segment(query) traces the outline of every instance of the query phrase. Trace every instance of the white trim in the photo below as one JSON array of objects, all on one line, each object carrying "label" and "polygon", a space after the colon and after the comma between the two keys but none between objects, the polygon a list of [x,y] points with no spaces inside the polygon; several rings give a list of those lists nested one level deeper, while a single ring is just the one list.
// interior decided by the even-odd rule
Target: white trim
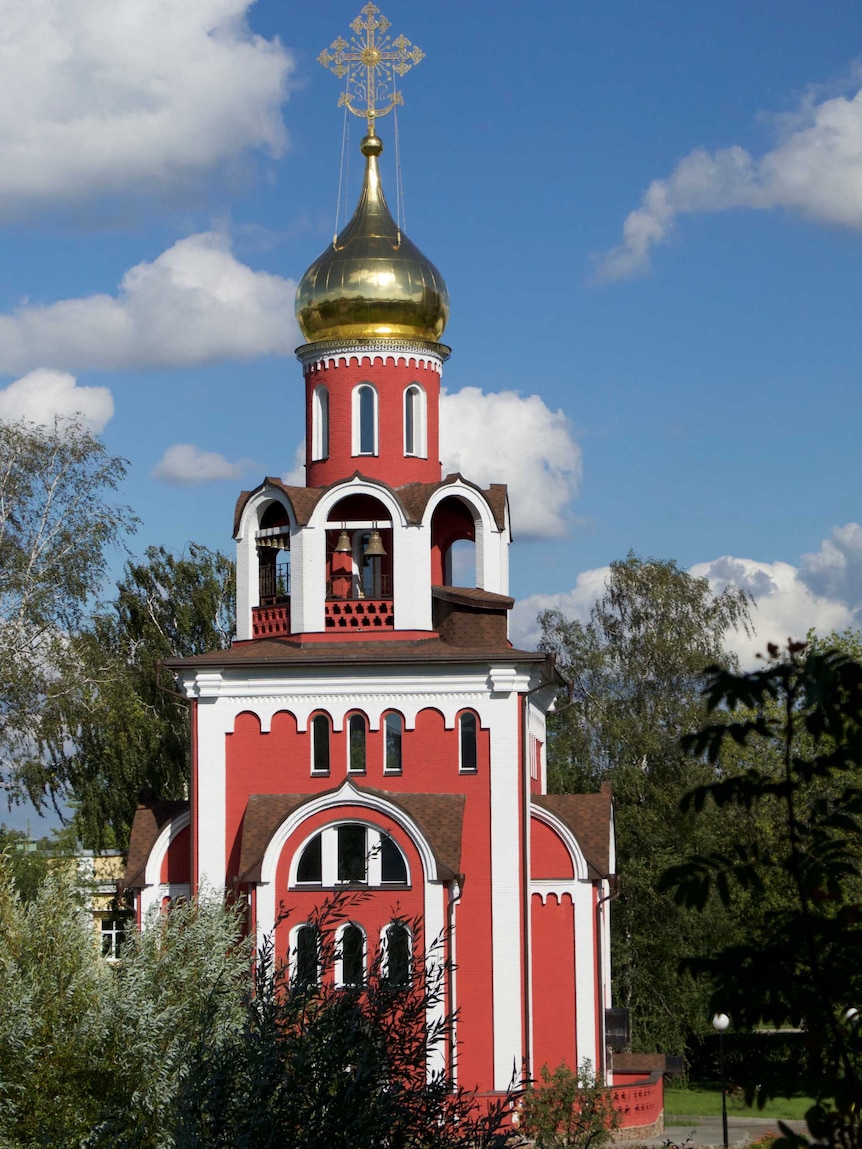
[{"label": "white trim", "polygon": [[[340,818],[313,832],[301,843],[294,853],[288,875],[288,889],[292,891],[306,891],[333,889],[360,883],[365,889],[399,889],[412,887],[412,880],[409,862],[397,842],[377,826],[353,817]],[[364,879],[351,881],[338,878],[338,833],[339,827],[361,825],[366,831],[366,873]],[[299,863],[305,851],[317,836],[321,836],[321,882],[300,882],[296,879]],[[382,880],[382,837],[389,837],[401,857],[404,866],[406,878],[405,882],[389,883]]]},{"label": "white trim", "polygon": [[289,980],[291,984],[296,976],[298,960],[298,938],[300,931],[307,928],[315,931],[317,944],[317,965],[316,984],[320,984],[322,975],[321,942],[319,928],[312,922],[305,921],[297,924],[290,929],[288,943],[288,964]]},{"label": "white trim", "polygon": [[[402,406],[403,426],[403,452],[406,457],[427,458],[427,393],[420,383],[412,382],[404,389]],[[408,409],[412,405],[413,439],[412,446],[408,449],[407,439],[408,423]],[[415,403],[411,403],[411,396],[415,396]]]},{"label": "white trim", "polygon": [[[381,726],[383,734],[383,763],[383,776],[400,776],[403,772],[403,757],[404,735],[406,727],[404,716],[398,710],[390,710],[381,715]],[[399,764],[397,768],[391,768],[387,766],[388,756],[387,744],[388,740],[388,723],[390,718],[397,719],[400,725],[398,733],[399,739]]]},{"label": "white trim", "polygon": [[[457,715],[457,733],[458,753],[459,773],[473,775],[479,773],[479,732],[481,725],[479,717],[473,709],[467,707]],[[474,719],[474,751],[475,765],[471,767],[465,767],[463,761],[463,726],[464,718],[469,715]]]},{"label": "white trim", "polygon": [[408,941],[408,977],[406,985],[412,984],[415,971],[414,948],[414,937],[412,932],[405,921],[398,919],[393,919],[386,923],[380,931],[379,941],[380,953],[380,961],[379,965],[381,979],[385,980],[388,976],[388,962],[389,932],[393,927],[399,927],[405,931]]},{"label": "white trim", "polygon": [[323,461],[329,457],[330,449],[330,415],[329,388],[322,383],[315,386],[312,396],[311,462]]},{"label": "white trim", "polygon": [[380,339],[373,342],[370,346],[359,348],[338,345],[339,341],[333,341],[336,345],[324,349],[318,344],[307,344],[297,349],[297,356],[302,363],[305,377],[320,370],[345,366],[367,367],[373,369],[376,359],[385,365],[390,363],[399,367],[431,370],[438,375],[442,374],[443,362],[449,357],[449,349],[443,345],[433,348],[425,341],[415,343],[406,339],[399,339],[396,346],[391,345],[397,341]]}]

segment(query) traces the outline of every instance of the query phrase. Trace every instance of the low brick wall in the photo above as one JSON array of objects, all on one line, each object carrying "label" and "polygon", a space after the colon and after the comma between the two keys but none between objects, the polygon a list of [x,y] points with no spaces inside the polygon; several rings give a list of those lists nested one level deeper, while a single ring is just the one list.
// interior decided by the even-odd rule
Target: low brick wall
[{"label": "low brick wall", "polygon": [[626,1073],[615,1070],[613,1074],[612,1099],[620,1118],[620,1126],[615,1135],[615,1140],[634,1140],[651,1138],[662,1133],[664,1129],[663,1084],[663,1074],[657,1070],[646,1075],[635,1071]]}]

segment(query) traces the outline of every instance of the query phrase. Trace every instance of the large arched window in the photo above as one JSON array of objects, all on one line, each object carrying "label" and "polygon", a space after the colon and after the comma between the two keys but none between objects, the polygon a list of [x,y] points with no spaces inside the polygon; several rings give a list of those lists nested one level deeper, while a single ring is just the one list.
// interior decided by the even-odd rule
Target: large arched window
[{"label": "large arched window", "polygon": [[311,769],[313,774],[320,775],[328,775],[330,770],[330,736],[331,728],[329,716],[325,714],[318,714],[313,718],[311,726]]},{"label": "large arched window", "polygon": [[427,435],[426,398],[424,390],[416,383],[407,388],[404,394],[404,454],[410,456],[427,457]]},{"label": "large arched window", "polygon": [[366,770],[366,739],[367,723],[363,714],[352,714],[348,723],[348,772],[354,774],[364,774]]},{"label": "large arched window", "polygon": [[373,826],[357,823],[340,823],[325,828],[308,840],[296,860],[291,884],[297,887],[317,886],[331,889],[344,884],[360,884],[370,887],[393,886],[406,886],[410,884],[410,875],[407,861],[400,847],[390,835]]},{"label": "large arched window", "polygon": [[391,713],[386,716],[384,723],[384,772],[388,774],[400,774],[402,770],[402,744],[404,723],[400,714]]},{"label": "large arched window", "polygon": [[325,386],[319,385],[313,393],[312,406],[312,460],[319,460],[327,458],[329,454],[329,392]]},{"label": "large arched window", "polygon": [[376,390],[369,384],[361,384],[353,391],[353,455],[376,455],[378,451],[378,399]]},{"label": "large arched window", "polygon": [[458,723],[459,731],[459,763],[461,772],[476,772],[478,763],[477,744],[477,722],[476,715],[466,710],[459,717]]}]

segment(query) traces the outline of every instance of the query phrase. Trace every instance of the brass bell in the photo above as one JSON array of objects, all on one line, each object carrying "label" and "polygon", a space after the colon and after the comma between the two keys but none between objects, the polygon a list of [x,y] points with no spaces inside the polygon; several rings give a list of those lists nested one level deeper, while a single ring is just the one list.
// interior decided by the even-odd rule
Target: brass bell
[{"label": "brass bell", "polygon": [[346,529],[343,529],[340,534],[335,547],[335,553],[352,553],[352,545],[350,537]]},{"label": "brass bell", "polygon": [[365,547],[364,552],[365,557],[385,557],[387,553],[384,548],[380,532],[375,528],[371,533],[368,542]]}]

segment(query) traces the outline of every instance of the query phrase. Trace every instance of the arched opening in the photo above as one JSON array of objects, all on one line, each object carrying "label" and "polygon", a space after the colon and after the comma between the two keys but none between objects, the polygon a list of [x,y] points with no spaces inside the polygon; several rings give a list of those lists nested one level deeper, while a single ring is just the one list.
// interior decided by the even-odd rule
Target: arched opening
[{"label": "arched opening", "polygon": [[290,595],[290,545],[289,520],[286,509],[278,502],[271,502],[261,517],[257,537],[259,596],[260,605],[265,606],[287,601]]},{"label": "arched opening", "polygon": [[[327,521],[327,545],[329,574],[327,592],[327,599],[360,599],[379,600],[392,598],[392,556],[393,536],[390,513],[381,501],[369,495],[350,495],[335,505],[330,512]],[[371,618],[366,625],[374,625]]]},{"label": "arched opening", "polygon": [[470,773],[476,773],[478,765],[478,725],[476,715],[468,710],[460,714],[458,719],[459,739],[459,767],[461,772]]},{"label": "arched opening", "polygon": [[406,926],[400,922],[394,922],[387,926],[384,933],[383,974],[385,983],[392,988],[402,988],[409,984],[411,976],[411,936]]},{"label": "arched opening", "polygon": [[357,987],[363,985],[365,978],[365,933],[357,924],[349,923],[341,928],[338,935],[336,950],[336,983],[343,987]]},{"label": "arched opening", "polygon": [[366,770],[366,757],[367,723],[365,716],[361,714],[352,714],[349,719],[348,726],[348,773],[355,774],[364,774]]},{"label": "arched opening", "polygon": [[384,722],[384,773],[391,774],[400,774],[402,770],[402,753],[404,722],[400,714],[391,713],[386,715]]},{"label": "arched opening", "polygon": [[[461,586],[476,586],[475,546],[476,528],[473,514],[468,506],[457,496],[449,496],[441,501],[434,511],[431,524],[432,583],[436,585]],[[460,583],[457,579],[466,580]]]},{"label": "arched opening", "polygon": [[300,989],[312,987],[318,984],[320,977],[320,938],[318,929],[314,925],[307,924],[297,927],[293,951],[293,976],[292,981],[295,988]]},{"label": "arched opening", "polygon": [[314,775],[328,775],[330,771],[330,746],[331,724],[328,714],[316,714],[312,720],[311,727],[311,770]]}]

